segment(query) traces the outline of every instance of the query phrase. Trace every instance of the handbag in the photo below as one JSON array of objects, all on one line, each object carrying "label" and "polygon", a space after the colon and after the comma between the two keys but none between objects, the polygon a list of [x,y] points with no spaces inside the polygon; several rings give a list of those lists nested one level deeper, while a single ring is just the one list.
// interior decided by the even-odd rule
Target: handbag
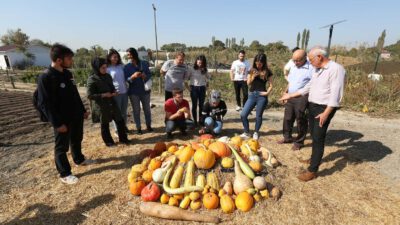
[{"label": "handbag", "polygon": [[152,80],[150,79],[144,83],[144,87],[145,91],[150,91],[152,87]]}]

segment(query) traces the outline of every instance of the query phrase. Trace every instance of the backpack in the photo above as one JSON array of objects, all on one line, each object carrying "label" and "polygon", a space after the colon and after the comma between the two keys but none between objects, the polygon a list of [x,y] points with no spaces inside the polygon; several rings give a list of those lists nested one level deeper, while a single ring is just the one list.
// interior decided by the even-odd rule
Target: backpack
[{"label": "backpack", "polygon": [[[38,96],[38,89],[37,86],[33,94],[32,100],[33,106],[36,110],[39,118],[42,122],[49,122],[49,121],[48,117],[44,108],[44,105],[40,104],[39,105]],[[55,93],[57,89],[58,85],[55,79],[50,76],[49,78],[50,82],[49,83],[51,86],[51,93]],[[46,69],[45,73],[49,72]]]}]

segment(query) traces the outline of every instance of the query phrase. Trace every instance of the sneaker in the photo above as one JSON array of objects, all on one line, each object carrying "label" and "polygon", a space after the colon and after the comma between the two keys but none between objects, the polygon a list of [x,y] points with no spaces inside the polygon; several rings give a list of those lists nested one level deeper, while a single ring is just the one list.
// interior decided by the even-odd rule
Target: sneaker
[{"label": "sneaker", "polygon": [[120,141],[120,143],[126,145],[130,145],[134,143],[130,140],[123,140],[125,141]]},{"label": "sneaker", "polygon": [[167,139],[172,139],[173,137],[172,133],[171,132],[167,132]]},{"label": "sneaker", "polygon": [[181,133],[183,136],[187,136],[188,134],[186,130],[182,130]]},{"label": "sneaker", "polygon": [[65,177],[60,178],[61,182],[63,182],[63,183],[71,185],[71,184],[75,184],[77,183],[79,179],[75,176],[74,175],[70,175]]},{"label": "sneaker", "polygon": [[114,132],[114,137],[118,138],[119,137],[117,131]]},{"label": "sneaker", "polygon": [[147,132],[153,132],[154,131],[152,127],[148,127],[147,130]]},{"label": "sneaker", "polygon": [[137,132],[138,135],[142,135],[143,133],[141,129],[138,129]]},{"label": "sneaker", "polygon": [[240,106],[236,106],[235,110],[239,112],[242,108]]},{"label": "sneaker", "polygon": [[249,139],[250,138],[250,134],[246,132],[243,133],[239,136],[244,139]]},{"label": "sneaker", "polygon": [[76,166],[85,166],[89,165],[94,164],[98,161],[90,159],[86,159],[81,163]]},{"label": "sneaker", "polygon": [[259,135],[258,132],[254,132],[253,137],[254,140],[258,140],[259,139]]}]

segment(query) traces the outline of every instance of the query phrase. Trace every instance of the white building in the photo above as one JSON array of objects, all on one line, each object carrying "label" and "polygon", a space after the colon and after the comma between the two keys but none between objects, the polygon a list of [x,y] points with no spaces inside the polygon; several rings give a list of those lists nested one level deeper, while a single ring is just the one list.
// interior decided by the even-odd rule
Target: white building
[{"label": "white building", "polygon": [[[25,55],[25,54],[21,52],[14,46],[10,45],[11,46],[1,46],[0,49],[0,69],[5,69],[9,68],[10,69],[14,68],[17,64],[22,62],[25,60],[29,60]],[[50,48],[40,45],[31,45],[27,47],[27,52],[28,52],[34,55],[34,59],[32,62],[34,66],[42,66],[46,67],[50,65],[51,61],[49,56]]]}]

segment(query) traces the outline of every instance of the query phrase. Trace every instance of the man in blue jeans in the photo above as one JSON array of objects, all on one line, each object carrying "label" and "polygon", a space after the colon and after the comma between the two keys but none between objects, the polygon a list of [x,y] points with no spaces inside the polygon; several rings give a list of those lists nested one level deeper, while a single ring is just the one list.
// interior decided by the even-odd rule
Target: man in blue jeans
[{"label": "man in blue jeans", "polygon": [[202,110],[202,114],[200,120],[200,124],[204,127],[199,130],[199,134],[210,133],[217,135],[221,134],[223,122],[223,118],[227,112],[227,108],[226,103],[222,100],[221,99],[220,92],[215,90],[212,90],[211,92],[209,101],[204,104],[204,106]]}]

